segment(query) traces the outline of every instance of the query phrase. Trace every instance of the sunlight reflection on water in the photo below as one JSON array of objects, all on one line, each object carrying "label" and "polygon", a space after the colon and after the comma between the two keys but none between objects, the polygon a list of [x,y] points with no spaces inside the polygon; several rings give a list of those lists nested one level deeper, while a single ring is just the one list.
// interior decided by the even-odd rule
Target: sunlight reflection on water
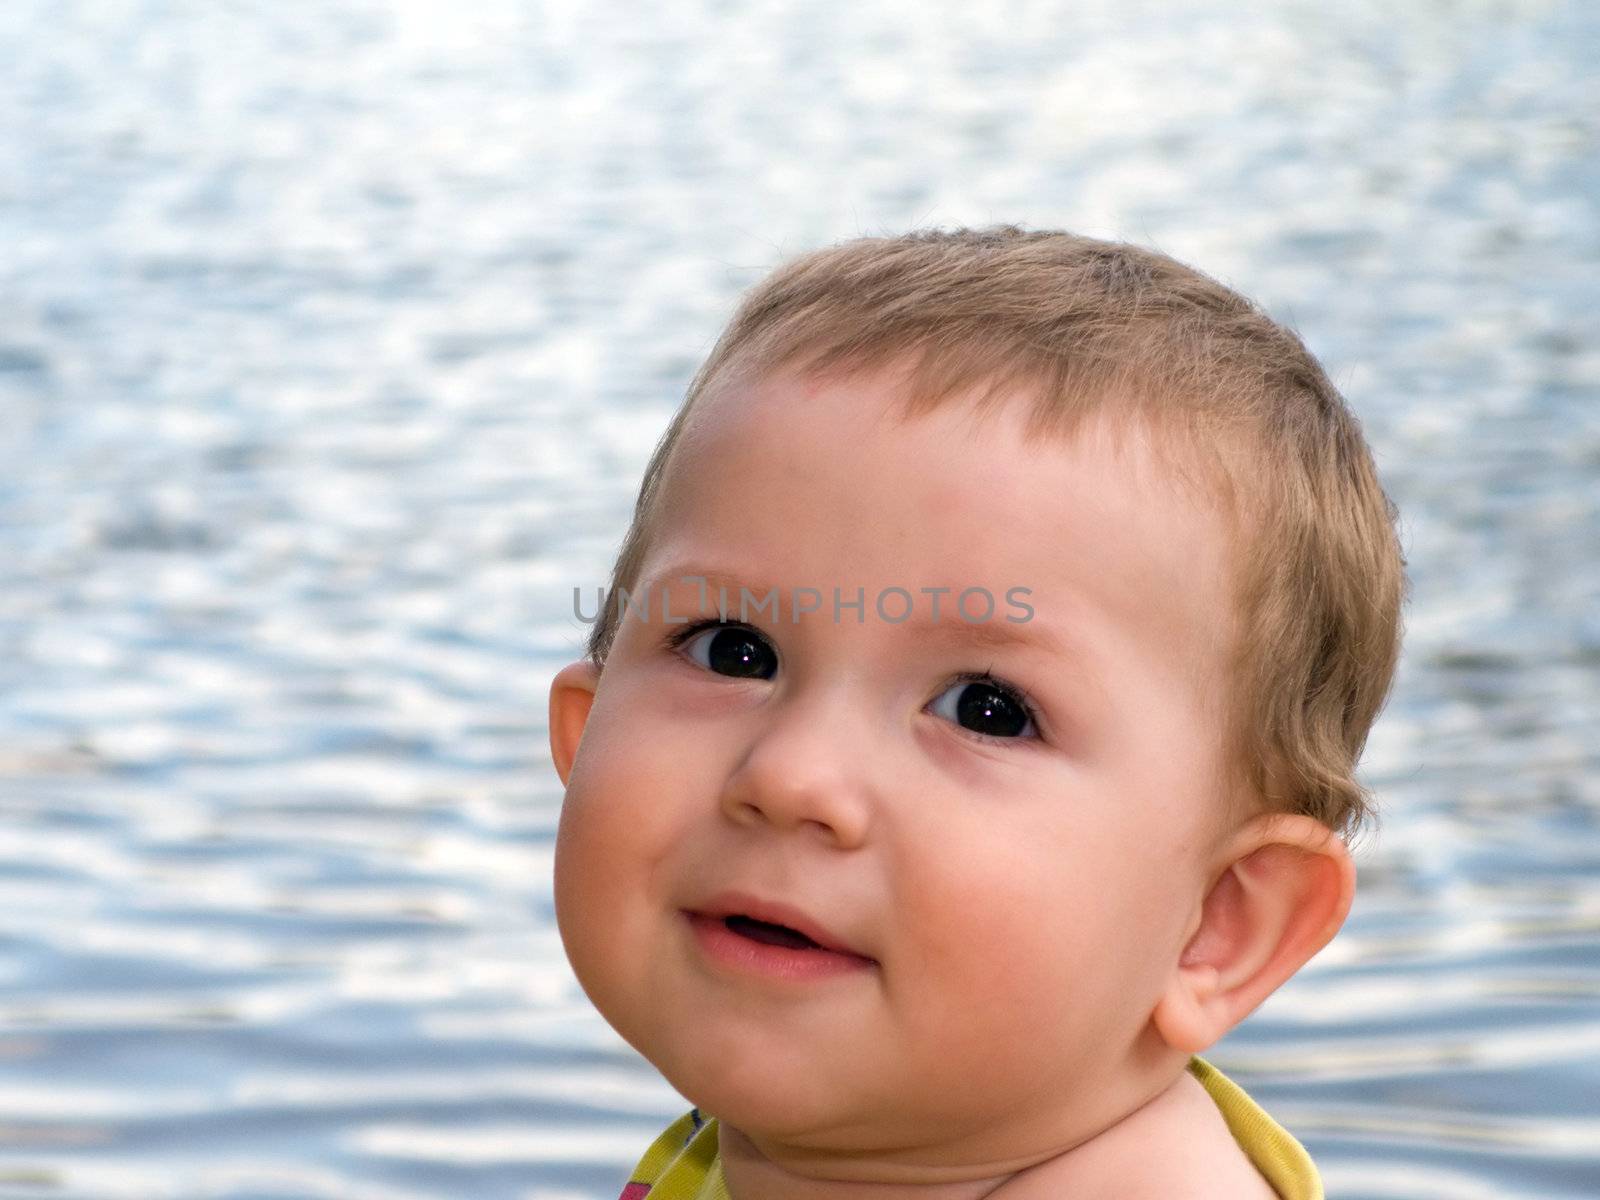
[{"label": "sunlight reflection on water", "polygon": [[879,229],[1011,220],[1142,240],[1202,265],[1297,325],[1361,414],[1402,513],[1415,588],[1403,674],[1365,760],[1385,820],[1361,846],[1362,891],[1346,933],[1211,1055],[1307,1143],[1338,1197],[1579,1197],[1600,1192],[1600,856],[1596,718],[1600,713],[1600,356],[1589,315],[1600,308],[1600,17],[1578,4],[1188,6],[1181,16],[1136,5],[878,6],[754,12],[681,4],[616,21],[578,6],[357,4],[343,10],[25,1],[0,11],[0,238],[0,815],[0,1195],[611,1199],[639,1152],[682,1102],[590,1009],[563,960],[548,889],[559,791],[545,751],[545,686],[582,643],[570,588],[604,579],[648,453],[737,294],[785,253]]}]

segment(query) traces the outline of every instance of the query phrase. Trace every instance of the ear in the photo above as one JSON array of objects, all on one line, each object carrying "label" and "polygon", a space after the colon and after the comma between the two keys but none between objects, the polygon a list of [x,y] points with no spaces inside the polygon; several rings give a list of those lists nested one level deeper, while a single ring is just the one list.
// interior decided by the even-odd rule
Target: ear
[{"label": "ear", "polygon": [[1345,920],[1354,896],[1355,868],[1344,841],[1320,823],[1305,815],[1276,813],[1253,817],[1229,840],[1224,855],[1225,865],[1204,899],[1199,922],[1185,948],[1152,1015],[1152,1022],[1167,1045],[1190,1054],[1199,1053],[1220,1039],[1329,942]]},{"label": "ear", "polygon": [[567,783],[597,690],[600,673],[598,668],[587,659],[563,667],[552,680],[549,701],[549,731],[552,756],[563,787]]}]

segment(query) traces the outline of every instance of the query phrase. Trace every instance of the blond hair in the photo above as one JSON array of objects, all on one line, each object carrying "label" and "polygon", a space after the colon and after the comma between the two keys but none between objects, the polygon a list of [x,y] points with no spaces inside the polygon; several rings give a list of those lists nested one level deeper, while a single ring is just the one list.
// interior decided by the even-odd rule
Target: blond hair
[{"label": "blond hair", "polygon": [[[702,367],[648,463],[630,527],[613,568],[610,595],[633,590],[650,536],[662,479],[690,413],[711,389],[789,369],[819,375],[852,373],[909,361],[907,416],[982,390],[979,407],[1027,394],[1029,437],[1067,436],[1089,417],[1109,410],[1179,435],[1235,530],[1235,581],[1239,623],[1232,664],[1237,687],[1227,704],[1227,761],[1266,809],[1304,813],[1348,835],[1372,818],[1370,794],[1355,778],[1355,766],[1395,676],[1407,582],[1393,504],[1383,491],[1356,418],[1301,340],[1238,293],[1157,251],[1064,233],[1004,226],[854,239],[791,259],[748,292]],[[618,625],[616,605],[604,604],[589,637],[588,655],[602,670]]]}]

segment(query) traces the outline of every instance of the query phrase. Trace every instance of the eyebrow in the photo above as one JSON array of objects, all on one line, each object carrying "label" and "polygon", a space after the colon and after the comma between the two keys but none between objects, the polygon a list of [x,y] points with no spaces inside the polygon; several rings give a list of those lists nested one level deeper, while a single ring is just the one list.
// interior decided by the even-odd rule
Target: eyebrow
[{"label": "eyebrow", "polygon": [[[1037,612],[1024,620],[1012,620],[1003,614],[1007,605],[1006,595],[990,593],[994,603],[994,611],[986,622],[965,619],[956,605],[961,589],[945,588],[938,593],[939,618],[917,611],[935,598],[916,589],[905,588],[918,601],[906,621],[885,622],[912,634],[950,644],[969,645],[985,648],[1031,647],[1066,657],[1085,667],[1093,666],[1091,657],[1080,647],[1068,644],[1054,629],[1037,624]],[[716,612],[714,594],[719,586],[731,593],[728,614],[737,613],[737,597],[740,587],[759,599],[776,590],[781,598],[790,588],[764,583],[753,585],[737,572],[689,563],[675,565],[652,575],[642,586],[651,589],[690,584],[694,580],[705,580],[706,598]],[[830,612],[831,597],[826,594],[822,606],[804,615],[821,615]],[[863,612],[870,613],[873,601],[862,584],[864,603]],[[1030,608],[1037,610],[1031,589],[1025,598]]]}]

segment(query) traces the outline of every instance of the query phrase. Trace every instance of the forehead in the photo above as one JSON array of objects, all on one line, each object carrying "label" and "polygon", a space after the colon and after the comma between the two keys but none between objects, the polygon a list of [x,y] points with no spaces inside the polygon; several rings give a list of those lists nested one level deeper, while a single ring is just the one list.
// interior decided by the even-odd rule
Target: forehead
[{"label": "forehead", "polygon": [[904,393],[892,371],[837,378],[776,375],[709,393],[687,422],[666,473],[641,578],[677,561],[724,565],[776,585],[818,587],[985,587],[998,597],[1009,587],[1028,587],[1043,633],[1099,620],[1122,623],[1122,633],[1183,648],[1182,667],[1192,675],[1206,675],[1214,664],[1188,651],[1216,647],[1229,612],[1229,537],[1196,472],[1177,469],[1188,453],[1140,421],[1096,415],[1065,436],[1031,437],[1021,398],[983,411],[959,400],[909,419],[903,415]]}]

